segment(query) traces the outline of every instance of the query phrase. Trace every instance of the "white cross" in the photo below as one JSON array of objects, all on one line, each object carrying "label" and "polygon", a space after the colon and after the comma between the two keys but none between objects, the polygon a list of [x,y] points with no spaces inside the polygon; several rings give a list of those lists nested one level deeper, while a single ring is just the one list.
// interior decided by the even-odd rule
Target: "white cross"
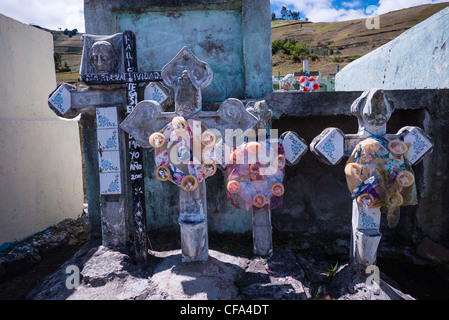
[{"label": "white cross", "polygon": [[[400,146],[406,146],[405,160],[413,165],[421,161],[424,156],[432,151],[433,146],[432,139],[418,127],[407,126],[399,130],[397,134],[386,134],[386,124],[395,108],[393,102],[386,97],[381,89],[372,89],[364,92],[351,106],[351,113],[358,118],[359,130],[357,134],[345,134],[337,128],[327,128],[321,134],[314,138],[310,146],[311,151],[323,162],[330,165],[336,165],[345,157],[350,157],[350,161],[357,156],[355,148],[361,146],[361,142],[369,143],[368,139],[374,137],[381,137],[379,141],[399,141],[394,143]],[[381,209],[373,203],[374,197],[362,202],[363,197],[372,197],[367,193],[362,193],[360,198],[353,200],[351,245],[350,258],[351,262],[367,266],[376,263],[377,249],[381,236],[379,231],[381,214]],[[369,170],[365,169],[364,177],[348,163],[346,167],[349,188],[358,187],[357,179],[352,177],[358,177],[360,183],[369,177]],[[399,217],[399,207],[395,212],[387,217],[391,226],[395,225]],[[382,201],[386,200],[382,194]],[[392,144],[387,148],[393,148]]]},{"label": "white cross", "polygon": [[[121,128],[135,138],[138,144],[145,148],[151,148],[149,138],[152,134],[161,130],[176,117],[191,118],[209,128],[218,130],[224,138],[226,129],[235,129],[239,128],[244,131],[254,127],[257,123],[257,119],[246,110],[242,102],[238,99],[230,98],[220,104],[219,111],[203,111],[201,90],[208,86],[212,80],[213,76],[212,70],[208,64],[199,59],[185,46],[162,70],[162,78],[167,86],[174,88],[175,95],[175,112],[164,112],[160,104],[153,100],[145,100],[140,102],[129,116],[120,124]],[[189,192],[180,187],[179,202],[180,216],[179,221],[181,232],[182,255],[184,262],[195,261],[206,261],[208,257],[206,186],[204,181],[195,189]]]}]

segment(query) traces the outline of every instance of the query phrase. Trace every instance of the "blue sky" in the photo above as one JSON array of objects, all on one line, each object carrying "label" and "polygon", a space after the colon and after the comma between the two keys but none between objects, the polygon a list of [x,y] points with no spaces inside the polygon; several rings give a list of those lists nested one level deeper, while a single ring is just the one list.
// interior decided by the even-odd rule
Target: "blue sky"
[{"label": "blue sky", "polygon": [[381,14],[409,7],[425,4],[441,2],[448,2],[449,0],[358,0],[354,1],[344,0],[270,0],[271,4],[272,12],[275,12],[277,17],[280,17],[280,8],[284,5],[293,11],[299,11],[301,19],[306,17],[313,22],[328,22],[348,20],[363,18],[374,12],[370,9],[366,10],[370,6],[377,6],[377,14]]},{"label": "blue sky", "polygon": [[[378,6],[378,14],[380,14],[404,8],[424,4],[440,2],[448,2],[449,0],[358,0],[354,1],[344,0],[271,0],[272,10],[280,17],[279,11],[283,4],[293,11],[299,11],[301,18],[307,17],[311,22],[329,22],[364,18],[368,15],[365,11],[369,5],[374,5]],[[58,30],[58,28],[67,28],[71,30],[75,28],[80,32],[84,32],[84,0],[0,0],[0,13],[27,24],[33,23],[54,30]]]}]

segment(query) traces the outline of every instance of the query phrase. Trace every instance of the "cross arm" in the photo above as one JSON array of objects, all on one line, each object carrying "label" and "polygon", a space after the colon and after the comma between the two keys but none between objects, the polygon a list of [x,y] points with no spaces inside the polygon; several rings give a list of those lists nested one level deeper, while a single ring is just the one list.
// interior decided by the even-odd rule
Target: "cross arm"
[{"label": "cross arm", "polygon": [[[120,124],[120,128],[127,132],[134,137],[139,145],[144,148],[152,148],[148,139],[152,133],[159,131],[173,119],[177,114],[173,112],[163,112],[160,104],[152,100],[144,100],[139,103],[131,114]],[[221,104],[218,111],[201,111],[193,116],[192,118],[203,123],[207,127],[217,129],[224,138],[225,129],[235,129],[239,128],[244,131],[253,127],[257,124],[258,119],[247,111],[241,101],[230,97]]]},{"label": "cross arm", "polygon": [[[310,145],[310,149],[317,157],[322,162],[329,165],[336,165],[345,157],[349,157],[358,143],[370,137],[362,134],[344,134],[339,128],[326,128],[321,134],[314,138]],[[406,126],[401,129],[395,134],[386,134],[382,136],[388,140],[393,140],[397,139],[406,143],[409,148],[407,153],[407,157],[411,164],[416,164],[420,162],[424,156],[433,151],[433,141],[421,128],[413,126]]]},{"label": "cross arm", "polygon": [[111,107],[115,106],[118,107],[126,105],[125,93],[118,90],[105,91],[93,90],[89,88],[83,89],[78,89],[74,86],[66,83],[62,83],[49,95],[48,104],[49,106],[57,116],[69,119],[76,117],[79,113],[94,113],[96,108],[101,107]]}]

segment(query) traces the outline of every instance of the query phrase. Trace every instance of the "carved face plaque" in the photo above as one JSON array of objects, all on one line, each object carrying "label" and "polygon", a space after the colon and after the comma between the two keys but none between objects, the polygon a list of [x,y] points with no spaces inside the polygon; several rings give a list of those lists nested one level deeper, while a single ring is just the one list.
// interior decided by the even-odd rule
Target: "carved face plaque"
[{"label": "carved face plaque", "polygon": [[99,41],[94,43],[91,49],[91,61],[94,66],[96,73],[105,74],[114,72],[114,67],[116,63],[114,50],[112,44],[107,41]]},{"label": "carved face plaque", "polygon": [[82,39],[83,45],[83,51],[80,69],[80,75],[91,74],[111,74],[124,72],[123,55],[123,33],[119,33],[109,36],[91,35],[87,34],[83,35]]}]

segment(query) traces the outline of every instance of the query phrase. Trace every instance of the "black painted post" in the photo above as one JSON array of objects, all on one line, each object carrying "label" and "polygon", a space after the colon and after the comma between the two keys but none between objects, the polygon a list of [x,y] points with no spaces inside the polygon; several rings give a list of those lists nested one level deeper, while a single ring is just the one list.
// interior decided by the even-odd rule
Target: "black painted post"
[{"label": "black painted post", "polygon": [[[146,230],[145,198],[144,191],[143,165],[142,156],[142,149],[137,143],[133,136],[129,136],[128,145],[129,143],[130,168],[129,166],[131,180],[132,202],[132,210],[134,225],[134,239],[136,259],[139,263],[147,260],[148,246]],[[125,71],[131,73],[137,72],[136,40],[134,33],[127,31],[123,31],[123,42],[125,58]],[[127,104],[126,115],[130,114],[136,106],[138,101],[137,83],[129,81],[126,85]]]}]

